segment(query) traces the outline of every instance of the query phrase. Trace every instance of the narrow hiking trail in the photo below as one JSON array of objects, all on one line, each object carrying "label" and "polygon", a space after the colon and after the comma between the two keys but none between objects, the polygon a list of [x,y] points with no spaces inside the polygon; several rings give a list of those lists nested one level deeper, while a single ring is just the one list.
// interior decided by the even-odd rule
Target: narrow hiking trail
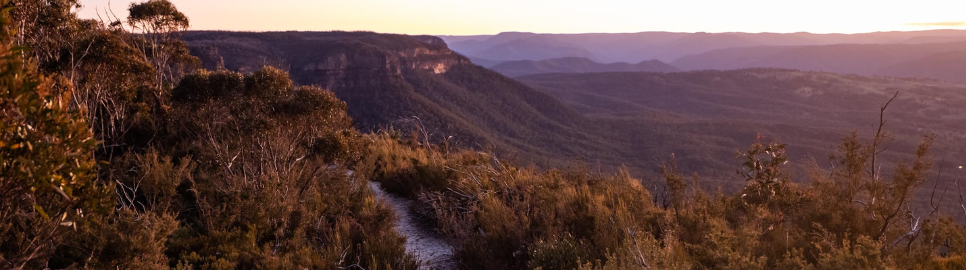
[{"label": "narrow hiking trail", "polygon": [[412,214],[411,209],[413,202],[407,199],[390,194],[384,191],[378,183],[370,181],[370,185],[379,200],[385,200],[392,208],[397,215],[398,219],[395,225],[396,230],[407,238],[405,245],[406,251],[415,254],[422,263],[421,269],[430,270],[452,270],[457,269],[457,265],[454,255],[454,248],[447,243],[443,238],[428,225],[422,223]]}]

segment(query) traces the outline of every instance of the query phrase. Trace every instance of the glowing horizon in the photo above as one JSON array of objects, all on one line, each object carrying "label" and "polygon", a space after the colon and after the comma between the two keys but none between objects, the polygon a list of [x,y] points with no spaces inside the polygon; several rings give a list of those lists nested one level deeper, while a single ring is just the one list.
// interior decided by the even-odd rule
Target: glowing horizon
[{"label": "glowing horizon", "polygon": [[[884,3],[874,0],[817,0],[810,3],[778,4],[770,0],[734,0],[730,1],[700,0],[667,1],[660,3],[645,3],[641,1],[600,0],[593,4],[575,0],[535,0],[448,1],[444,0],[355,0],[351,1],[275,0],[266,5],[266,1],[244,0],[170,0],[191,19],[191,30],[272,31],[369,31],[387,33],[444,35],[486,35],[512,31],[544,33],[628,33],[654,31],[681,32],[760,32],[783,33],[803,32],[818,33],[856,33],[945,29],[966,29],[966,1],[940,0],[921,0],[916,3]],[[97,13],[104,14],[109,2],[114,14],[122,18],[127,16],[126,8],[133,0],[81,0],[83,8],[77,12],[82,18],[97,18]]]}]

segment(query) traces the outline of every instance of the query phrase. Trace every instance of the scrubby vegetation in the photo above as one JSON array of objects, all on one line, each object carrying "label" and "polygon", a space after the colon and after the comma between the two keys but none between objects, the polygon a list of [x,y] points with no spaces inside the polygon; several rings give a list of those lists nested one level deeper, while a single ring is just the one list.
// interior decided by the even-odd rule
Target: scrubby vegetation
[{"label": "scrubby vegetation", "polygon": [[[562,169],[529,167],[427,135],[417,117],[411,133],[392,130],[363,134],[354,128],[347,104],[325,89],[293,82],[287,70],[267,66],[242,72],[202,69],[178,35],[190,22],[168,0],[154,0],[130,5],[131,17],[103,22],[77,19],[70,11],[76,0],[0,1],[7,12],[0,12],[0,237],[0,269],[418,269],[421,263],[404,248],[404,238],[393,229],[394,212],[369,189],[369,181],[378,181],[388,191],[416,201],[414,212],[428,219],[435,230],[456,244],[458,264],[465,269],[956,269],[966,268],[966,229],[958,216],[939,207],[960,196],[938,184],[931,147],[934,136],[926,136],[903,163],[881,162],[890,140],[881,118],[874,136],[865,140],[855,133],[842,140],[827,166],[790,159],[785,145],[760,139],[738,155],[737,166],[745,184],[736,192],[709,192],[702,183],[716,180],[683,175],[674,155],[661,168],[663,188],[653,189],[624,169],[615,174],[579,166]],[[448,103],[442,113],[471,115],[435,119],[480,120],[488,130],[515,135],[504,144],[527,149],[524,140],[540,127],[563,132],[540,143],[574,142],[562,148],[592,149],[601,137],[567,129],[590,120],[519,83],[472,65],[459,65],[440,76],[406,70],[394,75],[409,80],[400,87],[418,90],[423,96],[407,96],[429,106],[448,99],[430,93],[491,101],[467,108]],[[932,189],[926,208],[913,204],[915,190]],[[370,36],[369,45],[405,46],[361,33],[339,33],[348,36]],[[792,164],[806,164],[807,174],[791,173]],[[639,136],[665,143],[678,142],[661,136]],[[527,116],[513,115],[513,106],[526,107]],[[595,150],[621,149],[618,144]]]},{"label": "scrubby vegetation", "polygon": [[889,169],[877,168],[875,159],[888,137],[882,132],[867,142],[854,135],[844,138],[832,160],[834,168],[827,170],[813,164],[800,184],[792,180],[784,144],[758,142],[739,154],[741,173],[746,179],[746,187],[736,194],[710,194],[701,189],[701,177],[680,175],[674,157],[662,168],[666,186],[660,194],[652,194],[626,172],[613,175],[601,174],[580,168],[544,171],[505,164],[492,155],[470,151],[446,151],[445,147],[430,147],[416,139],[388,132],[366,136],[369,142],[364,171],[390,190],[418,201],[418,211],[433,221],[441,233],[459,242],[458,258],[466,269],[901,269],[955,269],[966,263],[966,227],[938,209],[940,200],[949,198],[936,195],[929,211],[913,211],[909,203],[915,189],[929,182],[933,161],[930,154],[931,137],[924,138],[913,159]]},{"label": "scrubby vegetation", "polygon": [[314,86],[294,86],[287,72],[269,67],[247,74],[225,71],[192,71],[198,62],[174,34],[187,26],[187,18],[165,0],[131,4],[131,18],[106,23],[78,20],[70,12],[75,0],[2,2],[5,8],[13,8],[12,17],[3,12],[4,41],[0,74],[2,121],[0,132],[0,207],[0,269],[416,269],[418,262],[402,248],[404,239],[392,229],[394,214],[384,203],[377,202],[365,179],[347,172],[361,157],[360,137],[346,113],[346,104],[327,91]]}]

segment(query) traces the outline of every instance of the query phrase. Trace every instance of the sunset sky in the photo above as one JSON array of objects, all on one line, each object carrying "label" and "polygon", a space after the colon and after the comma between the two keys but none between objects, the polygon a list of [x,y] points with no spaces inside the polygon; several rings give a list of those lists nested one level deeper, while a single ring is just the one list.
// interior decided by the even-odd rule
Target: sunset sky
[{"label": "sunset sky", "polygon": [[[654,31],[693,32],[782,32],[845,33],[939,29],[966,29],[966,0],[822,0],[800,1],[750,0],[678,0],[674,1],[630,0],[601,0],[589,1],[565,0],[291,0],[170,0],[191,19],[193,30],[242,30],[265,31],[298,30],[309,31],[345,30],[349,31],[360,30],[390,33],[452,35],[493,34],[505,31],[520,31],[546,33],[630,32]],[[77,12],[83,17],[93,18],[108,7],[108,0],[80,0],[85,7]],[[126,8],[131,1],[110,0],[115,15],[126,17]]]}]

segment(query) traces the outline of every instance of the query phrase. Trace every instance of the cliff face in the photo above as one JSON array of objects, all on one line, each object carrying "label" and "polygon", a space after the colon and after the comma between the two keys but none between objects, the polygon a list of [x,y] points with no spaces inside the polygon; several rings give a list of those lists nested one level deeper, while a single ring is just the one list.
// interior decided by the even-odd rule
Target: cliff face
[{"label": "cliff face", "polygon": [[324,58],[317,62],[311,62],[303,66],[302,71],[311,72],[319,72],[356,69],[384,70],[392,74],[400,74],[403,68],[427,70],[437,74],[445,73],[452,65],[465,63],[465,59],[455,55],[452,51],[434,50],[423,48],[416,48],[411,50],[399,51],[394,54],[377,55],[354,53],[342,53],[329,56]]},{"label": "cliff face", "polygon": [[[448,89],[449,93],[427,88],[442,85],[453,87],[447,78],[453,70],[466,70],[460,67],[475,67],[468,59],[450,50],[441,38],[430,36],[413,36],[356,32],[283,32],[261,33],[229,32],[188,32],[182,37],[195,51],[202,55],[205,67],[222,66],[226,69],[247,72],[257,69],[265,65],[275,66],[288,71],[295,82],[301,85],[317,85],[330,90],[349,105],[349,112],[361,129],[377,128],[398,120],[419,115],[427,125],[437,124],[448,129],[449,134],[461,133],[470,128],[456,127],[451,123],[463,121],[441,118],[454,116],[452,112],[440,111],[446,109],[428,100],[435,98],[451,98],[467,96],[466,89]],[[470,103],[474,101],[438,100],[448,105],[463,106],[453,103]],[[218,64],[210,63],[205,59],[218,60]]]},{"label": "cliff face", "polygon": [[435,74],[444,74],[455,65],[470,63],[467,59],[446,48],[416,47],[397,50],[381,50],[373,48],[356,48],[344,50],[334,50],[324,56],[298,60],[296,59],[290,60],[297,69],[293,68],[291,72],[308,83],[317,84],[330,89],[337,88],[347,83],[365,84],[372,81],[400,79],[404,71],[423,71]]},{"label": "cliff face", "polygon": [[195,53],[202,55],[203,65],[207,68],[222,67],[245,72],[255,70],[267,64],[288,70],[299,84],[315,84],[334,90],[346,86],[384,85],[386,80],[393,81],[401,80],[404,72],[428,72],[434,74],[444,74],[455,65],[470,64],[469,60],[447,48],[444,40],[430,36],[411,36],[353,32],[330,32],[326,33],[306,32],[244,33],[240,32],[189,32],[184,37]]}]

